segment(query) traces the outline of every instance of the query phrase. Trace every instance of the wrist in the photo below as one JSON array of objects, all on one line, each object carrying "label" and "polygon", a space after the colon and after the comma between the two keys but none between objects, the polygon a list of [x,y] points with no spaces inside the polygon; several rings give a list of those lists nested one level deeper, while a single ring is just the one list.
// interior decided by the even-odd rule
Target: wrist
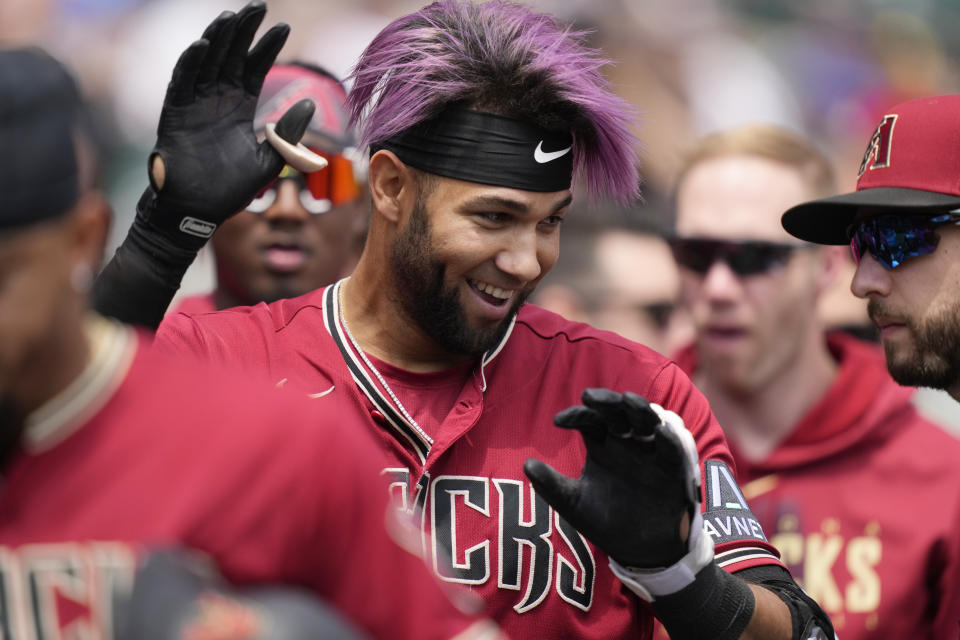
[{"label": "wrist", "polygon": [[662,597],[681,591],[695,581],[699,573],[713,561],[714,551],[712,539],[704,532],[702,514],[697,510],[690,525],[690,535],[687,545],[688,552],[677,561],[667,567],[647,568],[625,567],[611,557],[609,562],[612,571],[626,587],[648,602],[652,602]]},{"label": "wrist", "polygon": [[654,612],[673,640],[694,640],[704,638],[720,640],[734,640],[740,637],[752,618],[756,605],[755,597],[749,586],[743,581],[728,573],[711,562],[697,574],[695,580],[682,590],[672,594],[659,597],[652,604]]},{"label": "wrist", "polygon": [[155,188],[151,186],[145,190],[137,204],[137,213],[131,232],[135,229],[151,251],[176,254],[189,252],[191,262],[197,251],[205,245],[217,227],[213,222],[175,211],[173,207],[165,206]]}]

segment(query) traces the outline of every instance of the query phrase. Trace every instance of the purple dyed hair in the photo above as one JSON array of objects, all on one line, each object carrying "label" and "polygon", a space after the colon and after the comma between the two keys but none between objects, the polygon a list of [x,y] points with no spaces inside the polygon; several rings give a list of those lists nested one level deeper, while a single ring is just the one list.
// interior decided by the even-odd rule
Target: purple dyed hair
[{"label": "purple dyed hair", "polygon": [[552,15],[535,13],[523,6],[501,0],[478,3],[461,0],[442,0],[391,23],[367,46],[350,75],[354,86],[348,97],[352,125],[362,121],[360,147],[382,141],[455,105],[530,121],[545,128],[569,130],[573,135],[574,170],[584,178],[587,191],[596,198],[606,194],[625,204],[639,196],[637,142],[630,128],[635,109],[612,92],[599,70],[609,62],[581,42],[585,34],[560,25]]}]

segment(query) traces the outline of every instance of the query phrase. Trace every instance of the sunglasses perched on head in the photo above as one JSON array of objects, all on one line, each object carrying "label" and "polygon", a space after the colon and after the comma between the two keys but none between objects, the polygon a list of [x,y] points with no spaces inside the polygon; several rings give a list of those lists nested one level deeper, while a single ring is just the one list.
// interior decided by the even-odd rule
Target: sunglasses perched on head
[{"label": "sunglasses perched on head", "polygon": [[960,212],[952,211],[934,216],[911,216],[883,215],[866,219],[850,226],[847,231],[854,260],[858,265],[864,253],[869,253],[884,267],[889,270],[898,267],[906,260],[932,253],[939,244],[939,236],[934,229],[947,224],[960,224]]},{"label": "sunglasses perched on head", "polygon": [[336,206],[352,201],[358,197],[359,191],[351,161],[344,156],[318,152],[314,151],[328,160],[328,166],[318,171],[304,174],[286,165],[278,176],[269,184],[247,205],[246,210],[255,213],[264,213],[276,202],[278,184],[280,180],[289,179],[296,181],[299,186],[299,197],[301,205],[310,213],[316,215],[326,213]]},{"label": "sunglasses perched on head", "polygon": [[787,263],[793,252],[805,246],[799,245],[760,241],[727,241],[704,238],[674,238],[668,241],[672,252],[678,265],[702,275],[707,273],[716,261],[723,261],[736,275],[745,276],[766,273]]}]

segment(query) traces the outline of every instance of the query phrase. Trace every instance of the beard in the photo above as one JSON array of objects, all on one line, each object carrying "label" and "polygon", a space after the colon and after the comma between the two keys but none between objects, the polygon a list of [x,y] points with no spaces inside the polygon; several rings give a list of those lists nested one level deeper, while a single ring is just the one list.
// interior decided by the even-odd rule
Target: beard
[{"label": "beard", "polygon": [[432,247],[429,220],[423,203],[419,197],[414,206],[409,224],[398,235],[392,247],[390,257],[394,282],[392,295],[405,315],[439,345],[451,353],[478,357],[497,344],[505,334],[513,318],[532,291],[522,292],[504,319],[493,326],[479,327],[471,325],[460,299],[458,288],[446,284],[446,265],[438,260]]},{"label": "beard", "polygon": [[[960,301],[954,301],[949,307],[930,317],[919,320],[903,319],[905,326],[913,340],[914,349],[908,353],[900,353],[893,344],[885,343],[884,348],[888,370],[895,381],[904,386],[919,386],[946,389],[957,383],[960,378]],[[891,315],[874,299],[868,305],[869,316],[882,315]]]}]

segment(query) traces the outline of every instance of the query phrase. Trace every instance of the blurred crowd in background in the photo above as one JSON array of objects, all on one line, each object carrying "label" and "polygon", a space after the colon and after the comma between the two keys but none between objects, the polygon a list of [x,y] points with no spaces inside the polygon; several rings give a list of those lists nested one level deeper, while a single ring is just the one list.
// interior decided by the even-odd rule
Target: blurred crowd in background
[{"label": "blurred crowd in background", "polygon": [[[690,327],[676,307],[678,277],[667,247],[656,237],[671,232],[671,181],[686,148],[702,134],[749,122],[776,123],[812,137],[833,158],[841,192],[853,190],[865,141],[887,107],[916,97],[957,92],[960,55],[960,4],[938,0],[587,0],[531,0],[527,3],[589,31],[589,41],[615,63],[607,73],[616,90],[638,108],[641,124],[644,203],[633,209],[575,206],[565,224],[559,265],[543,284],[537,301],[572,318],[588,321],[669,353],[692,338]],[[240,9],[244,0],[1,0],[0,5],[0,46],[38,43],[72,67],[93,106],[104,158],[102,181],[110,194],[116,217],[110,245],[120,242],[145,184],[146,165],[165,88],[178,53],[197,36],[196,25],[207,23],[223,9]],[[269,0],[266,24],[287,21],[293,29],[280,61],[305,60],[345,77],[365,43],[394,17],[419,8],[422,0]],[[848,292],[849,277],[839,277],[837,289],[823,301],[822,313],[829,324],[870,336],[864,305]],[[957,405],[925,390],[918,400],[923,410],[944,423],[960,427]],[[183,295],[211,289],[213,281],[211,259],[203,254],[184,280]]]}]

